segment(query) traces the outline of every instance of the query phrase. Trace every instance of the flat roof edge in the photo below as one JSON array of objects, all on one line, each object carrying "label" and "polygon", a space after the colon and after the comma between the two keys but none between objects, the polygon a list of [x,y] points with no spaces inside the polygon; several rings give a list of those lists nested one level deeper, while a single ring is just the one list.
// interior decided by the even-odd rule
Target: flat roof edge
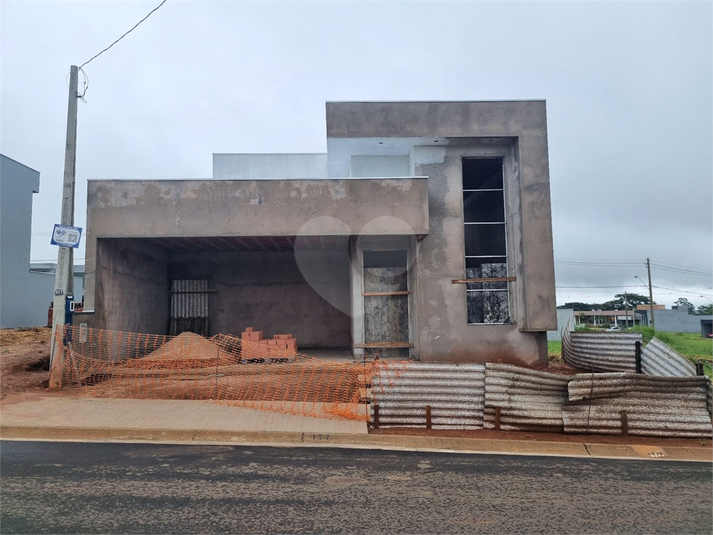
[{"label": "flat roof edge", "polygon": [[148,183],[165,182],[267,182],[290,181],[323,181],[321,182],[334,181],[385,180],[429,179],[427,176],[401,176],[399,177],[340,177],[318,178],[274,178],[216,179],[212,178],[180,179],[133,179],[129,178],[99,179],[87,179],[87,182],[144,182]]},{"label": "flat roof edge", "polygon": [[329,154],[326,152],[316,152],[312,153],[308,152],[304,153],[248,153],[238,152],[230,153],[219,152],[211,154],[214,156],[230,156],[234,155],[243,156],[326,156]]},{"label": "flat roof edge", "polygon": [[0,154],[0,156],[12,161],[13,162],[26,168],[27,169],[37,173],[40,174],[40,171],[35,170],[37,169],[32,168],[27,165],[20,162],[12,158],[7,156],[4,154]]},{"label": "flat roof edge", "polygon": [[419,100],[387,101],[376,100],[372,101],[326,101],[326,104],[410,104],[444,104],[455,103],[459,104],[482,103],[512,103],[521,102],[525,103],[530,102],[546,102],[547,98],[542,98],[538,99],[517,99],[495,100],[437,100],[435,101]]}]

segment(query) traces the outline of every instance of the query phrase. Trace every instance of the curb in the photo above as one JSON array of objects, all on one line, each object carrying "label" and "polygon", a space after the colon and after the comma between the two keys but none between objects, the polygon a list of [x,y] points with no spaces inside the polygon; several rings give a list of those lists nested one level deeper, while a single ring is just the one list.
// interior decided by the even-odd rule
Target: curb
[{"label": "curb", "polygon": [[79,442],[146,442],[151,443],[259,445],[306,447],[327,447],[456,453],[569,457],[669,461],[713,462],[713,452],[708,448],[680,447],[663,447],[644,445],[593,444],[576,442],[556,442],[489,439],[352,434],[339,433],[327,434],[292,432],[181,430],[142,428],[34,427],[30,426],[0,426],[0,440],[72,441]]}]

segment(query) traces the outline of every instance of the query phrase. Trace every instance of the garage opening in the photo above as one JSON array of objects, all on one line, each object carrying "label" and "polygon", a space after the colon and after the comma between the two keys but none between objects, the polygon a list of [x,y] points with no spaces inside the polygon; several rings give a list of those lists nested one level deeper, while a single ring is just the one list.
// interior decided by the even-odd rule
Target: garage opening
[{"label": "garage opening", "polygon": [[[187,330],[208,336],[220,333],[238,336],[249,327],[263,332],[266,338],[278,334],[290,334],[297,339],[299,351],[315,348],[349,348],[351,344],[350,295],[348,237],[331,236],[263,237],[177,237],[133,239],[99,239],[97,247],[97,303],[101,308],[107,329],[160,334],[178,334]],[[300,263],[295,258],[299,250]]]}]

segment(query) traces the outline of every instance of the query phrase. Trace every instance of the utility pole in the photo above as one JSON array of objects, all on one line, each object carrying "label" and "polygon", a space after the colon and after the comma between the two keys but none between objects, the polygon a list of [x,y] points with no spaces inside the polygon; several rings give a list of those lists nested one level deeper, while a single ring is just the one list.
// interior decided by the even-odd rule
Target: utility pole
[{"label": "utility pole", "polygon": [[[70,71],[65,159],[61,213],[61,225],[74,226],[75,183],[78,98],[78,66],[72,65]],[[55,290],[53,302],[53,320],[51,362],[51,368],[53,372],[61,372],[61,361],[56,356],[57,351],[56,342],[57,331],[62,330],[65,324],[65,304],[66,296],[73,293],[73,248],[59,245],[55,281]],[[54,373],[54,382],[59,383],[58,373]]]},{"label": "utility pole", "polygon": [[651,277],[650,260],[648,257],[646,261],[648,276],[649,297],[650,301],[650,305],[651,325],[652,328],[655,332],[654,308],[652,285]]}]

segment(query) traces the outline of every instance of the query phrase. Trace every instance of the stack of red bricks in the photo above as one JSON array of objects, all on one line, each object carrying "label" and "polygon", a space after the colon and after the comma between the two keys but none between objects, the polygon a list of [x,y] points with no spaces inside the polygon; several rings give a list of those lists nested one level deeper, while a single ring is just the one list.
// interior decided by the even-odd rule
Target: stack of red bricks
[{"label": "stack of red bricks", "polygon": [[247,341],[257,344],[260,348],[260,352],[267,356],[293,356],[297,354],[297,340],[290,334],[275,334],[272,339],[267,339],[263,338],[263,331],[254,331],[253,327],[248,327],[241,334],[241,339]]}]

